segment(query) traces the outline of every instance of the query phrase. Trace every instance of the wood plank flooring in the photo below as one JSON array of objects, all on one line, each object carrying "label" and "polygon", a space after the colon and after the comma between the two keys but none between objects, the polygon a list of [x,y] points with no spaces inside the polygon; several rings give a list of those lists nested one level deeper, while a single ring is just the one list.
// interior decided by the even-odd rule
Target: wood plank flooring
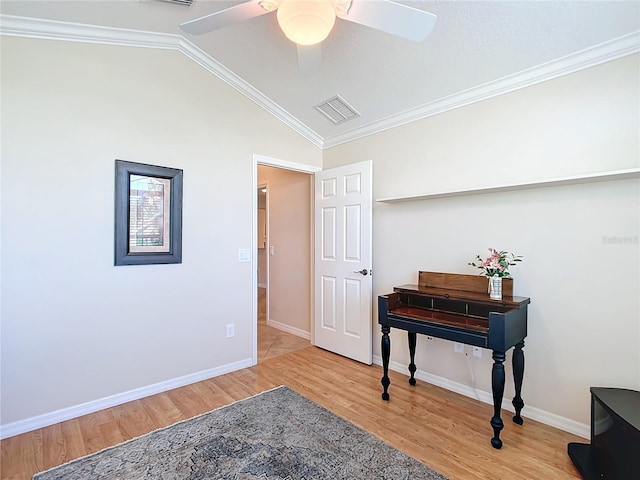
[{"label": "wood plank flooring", "polygon": [[406,376],[391,371],[391,401],[381,401],[380,367],[364,365],[311,346],[301,350],[267,359],[256,366],[108,409],[4,440],[0,442],[2,479],[29,479],[35,472],[53,467],[73,459],[280,385],[286,385],[452,479],[533,479],[580,479],[566,452],[567,443],[583,439],[525,418],[524,426],[513,425],[510,412],[503,412],[505,427],[502,433],[504,447],[497,451],[490,446],[491,429],[488,422],[492,412],[491,406],[419,381],[415,388],[408,385]]},{"label": "wood plank flooring", "polygon": [[0,479],[29,480],[33,474],[180,421],[281,385],[287,386],[433,468],[451,479],[542,480],[580,479],[566,452],[566,443],[583,439],[527,419],[523,427],[510,422],[511,414],[504,411],[503,449],[497,451],[490,446],[491,429],[489,425],[491,406],[422,382],[409,387],[406,376],[391,371],[391,401],[381,401],[381,367],[364,365],[311,346],[308,341],[266,325],[264,289],[260,289],[258,320],[258,365],[253,367],[142,399],[0,441]]}]

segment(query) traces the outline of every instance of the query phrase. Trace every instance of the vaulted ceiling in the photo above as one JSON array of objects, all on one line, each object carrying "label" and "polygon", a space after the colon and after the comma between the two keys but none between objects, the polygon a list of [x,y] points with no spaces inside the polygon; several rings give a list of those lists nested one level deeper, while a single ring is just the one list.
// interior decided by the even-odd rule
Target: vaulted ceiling
[{"label": "vaulted ceiling", "polygon": [[[195,0],[188,6],[157,0],[3,0],[0,4],[2,34],[169,48],[180,50],[245,94],[320,147],[325,148],[398,125],[553,78],[640,51],[640,1],[441,1],[419,0],[397,2],[438,15],[432,33],[422,42],[414,42],[338,18],[330,35],[321,45],[321,60],[301,68],[296,45],[287,40],[277,24],[275,13],[267,14],[198,36],[186,34],[178,26],[184,22],[243,2],[237,1]],[[336,125],[313,107],[337,94],[360,114],[356,118]],[[377,0],[352,0],[356,2],[373,2]]]}]

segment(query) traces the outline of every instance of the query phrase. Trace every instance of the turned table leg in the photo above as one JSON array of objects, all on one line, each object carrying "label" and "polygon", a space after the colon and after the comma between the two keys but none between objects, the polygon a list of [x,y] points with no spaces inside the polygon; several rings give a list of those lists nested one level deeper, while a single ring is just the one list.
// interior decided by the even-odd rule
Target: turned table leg
[{"label": "turned table leg", "polygon": [[513,373],[514,377],[515,393],[512,403],[515,409],[515,415],[513,416],[513,420],[516,424],[521,425],[523,424],[523,420],[520,414],[524,404],[521,394],[523,379],[525,362],[523,350],[524,344],[524,340],[515,345],[512,358]]},{"label": "turned table leg", "polygon": [[382,328],[381,351],[382,355],[383,371],[383,376],[381,380],[381,383],[383,387],[382,400],[389,400],[388,388],[390,384],[390,380],[388,376],[390,353],[390,336],[389,338],[390,327],[383,325]]},{"label": "turned table leg", "polygon": [[505,361],[506,353],[493,350],[493,358],[494,362],[492,370],[492,387],[494,407],[494,414],[490,421],[495,436],[491,440],[491,444],[494,448],[499,449],[502,447],[502,442],[499,437],[500,433],[504,426],[503,422],[500,415],[501,411],[501,405],[504,391],[505,381],[505,374],[503,362]]},{"label": "turned table leg", "polygon": [[410,377],[409,381],[410,385],[416,385],[416,381],[414,375],[417,369],[415,363],[416,340],[417,334],[414,332],[408,331],[408,341],[410,357],[410,362],[409,367]]}]

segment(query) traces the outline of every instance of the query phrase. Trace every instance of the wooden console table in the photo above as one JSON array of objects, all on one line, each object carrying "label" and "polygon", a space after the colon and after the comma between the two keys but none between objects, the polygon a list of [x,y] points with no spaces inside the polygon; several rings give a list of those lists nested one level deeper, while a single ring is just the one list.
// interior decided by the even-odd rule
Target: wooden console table
[{"label": "wooden console table", "polygon": [[507,351],[514,346],[512,361],[515,389],[515,395],[512,402],[515,409],[514,422],[522,426],[523,420],[520,414],[524,404],[521,393],[524,370],[524,339],[527,334],[527,306],[530,302],[530,298],[513,296],[513,279],[503,278],[503,300],[492,300],[487,292],[488,282],[487,277],[469,275],[428,272],[419,271],[418,285],[395,286],[394,292],[378,297],[378,320],[382,330],[381,350],[383,363],[382,398],[389,401],[388,389],[390,384],[388,373],[391,346],[389,334],[391,327],[407,331],[410,356],[409,370],[410,374],[409,384],[416,385],[414,375],[417,368],[415,364],[416,334],[422,334],[493,350],[492,386],[494,413],[490,421],[494,434],[490,444],[498,449],[503,446],[499,436],[504,425],[500,414],[505,382],[504,363]]}]

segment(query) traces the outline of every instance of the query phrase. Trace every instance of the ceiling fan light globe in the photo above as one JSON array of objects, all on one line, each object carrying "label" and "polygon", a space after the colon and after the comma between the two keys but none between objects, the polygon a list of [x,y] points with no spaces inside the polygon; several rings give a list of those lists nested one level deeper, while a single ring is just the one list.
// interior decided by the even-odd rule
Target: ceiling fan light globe
[{"label": "ceiling fan light globe", "polygon": [[334,5],[328,0],[283,0],[277,11],[277,17],[278,23],[287,38],[297,44],[302,45],[313,45],[322,42],[328,35],[334,26],[336,15]]}]

